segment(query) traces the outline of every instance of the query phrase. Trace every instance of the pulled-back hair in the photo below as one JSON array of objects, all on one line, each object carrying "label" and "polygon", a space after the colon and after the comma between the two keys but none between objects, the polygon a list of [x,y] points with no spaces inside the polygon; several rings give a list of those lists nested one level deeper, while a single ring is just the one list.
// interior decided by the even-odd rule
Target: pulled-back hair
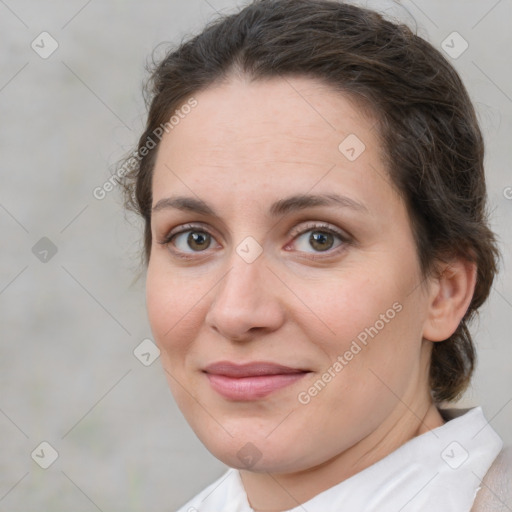
[{"label": "pulled-back hair", "polygon": [[[139,141],[136,158],[131,157],[121,179],[125,192],[126,206],[140,214],[145,221],[144,250],[145,263],[149,261],[151,250],[152,175],[159,144],[154,135],[158,128],[166,125],[174,112],[200,91],[238,74],[252,80],[293,76],[309,77],[327,84],[368,108],[377,121],[378,132],[390,180],[405,202],[413,229],[422,275],[426,277],[437,271],[437,263],[459,256],[477,265],[476,287],[469,307],[455,332],[446,341],[433,343],[430,373],[431,393],[436,402],[458,399],[468,386],[475,364],[475,351],[468,324],[489,294],[496,271],[499,255],[494,236],[487,223],[486,188],[483,163],[484,145],[474,109],[467,92],[457,73],[438,50],[402,24],[390,22],[378,13],[352,5],[330,0],[256,0],[237,13],[223,16],[213,21],[199,34],[174,47],[153,67],[147,89],[149,110],[146,128]],[[148,151],[149,138],[155,141]]]}]

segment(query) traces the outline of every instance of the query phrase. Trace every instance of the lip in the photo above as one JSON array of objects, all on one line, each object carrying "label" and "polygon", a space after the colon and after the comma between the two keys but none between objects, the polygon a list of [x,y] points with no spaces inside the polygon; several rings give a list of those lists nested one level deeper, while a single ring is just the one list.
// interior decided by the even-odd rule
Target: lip
[{"label": "lip", "polygon": [[203,369],[213,389],[226,398],[234,400],[257,400],[296,382],[305,376],[310,370],[285,366],[269,362],[253,362],[245,364],[238,364],[227,361],[222,361],[210,365]]}]

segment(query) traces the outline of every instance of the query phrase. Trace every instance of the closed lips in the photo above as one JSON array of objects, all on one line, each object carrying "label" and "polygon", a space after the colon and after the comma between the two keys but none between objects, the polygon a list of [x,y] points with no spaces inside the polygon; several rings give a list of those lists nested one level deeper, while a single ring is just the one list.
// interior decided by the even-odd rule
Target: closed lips
[{"label": "closed lips", "polygon": [[244,364],[239,364],[223,361],[208,365],[203,371],[210,374],[219,375],[235,378],[253,377],[258,376],[304,373],[310,371],[304,369],[289,367],[267,362],[260,362]]}]

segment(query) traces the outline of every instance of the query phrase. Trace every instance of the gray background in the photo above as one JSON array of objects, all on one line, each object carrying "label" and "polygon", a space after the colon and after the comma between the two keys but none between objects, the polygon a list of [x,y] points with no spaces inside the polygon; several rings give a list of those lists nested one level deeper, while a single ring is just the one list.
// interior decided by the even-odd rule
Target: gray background
[{"label": "gray background", "polygon": [[[159,360],[146,368],[132,352],[151,333],[145,314],[144,279],[137,276],[140,225],[134,217],[125,218],[117,189],[98,201],[91,192],[109,178],[114,163],[136,142],[145,120],[141,90],[145,62],[155,46],[162,41],[176,41],[197,30],[218,11],[229,10],[244,3],[226,0],[72,1],[0,0],[1,67],[0,72],[0,219],[2,258],[0,269],[0,511],[21,512],[36,510],[87,512],[173,511],[227,469],[207,452],[185,422],[171,397]],[[503,266],[491,297],[473,329],[478,345],[479,363],[473,386],[458,406],[482,404],[487,417],[508,444],[512,444],[512,351],[510,337],[512,306],[512,281],[510,277],[512,226],[512,178],[510,167],[512,131],[511,0],[406,0],[397,14],[418,27],[419,33],[438,47],[455,30],[469,43],[469,48],[453,62],[461,74],[477,107],[487,143],[487,173],[493,225],[502,242]],[[48,441],[60,455],[48,469],[42,469],[30,456],[42,441]],[[43,30],[49,32],[60,47],[44,60],[30,46]],[[46,236],[58,250],[44,262],[33,246]],[[384,9],[390,4],[377,1],[368,4]]]}]

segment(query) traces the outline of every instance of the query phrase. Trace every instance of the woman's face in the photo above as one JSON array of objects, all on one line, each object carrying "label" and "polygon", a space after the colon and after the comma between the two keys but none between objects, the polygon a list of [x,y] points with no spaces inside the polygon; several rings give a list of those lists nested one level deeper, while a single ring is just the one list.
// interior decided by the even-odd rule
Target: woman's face
[{"label": "woman's face", "polygon": [[[150,322],[173,395],[197,436],[216,457],[233,467],[275,472],[298,471],[318,465],[361,442],[381,443],[408,410],[421,414],[428,401],[428,374],[430,342],[421,340],[429,306],[406,208],[393,188],[384,166],[374,122],[340,93],[307,78],[289,78],[249,83],[236,78],[195,95],[197,103],[161,140],[153,178],[152,246],[147,276],[147,305]],[[227,368],[204,370],[218,361],[240,365],[264,361],[292,369],[272,368],[279,375],[269,376],[269,369],[261,366],[258,377],[220,376]]]}]

